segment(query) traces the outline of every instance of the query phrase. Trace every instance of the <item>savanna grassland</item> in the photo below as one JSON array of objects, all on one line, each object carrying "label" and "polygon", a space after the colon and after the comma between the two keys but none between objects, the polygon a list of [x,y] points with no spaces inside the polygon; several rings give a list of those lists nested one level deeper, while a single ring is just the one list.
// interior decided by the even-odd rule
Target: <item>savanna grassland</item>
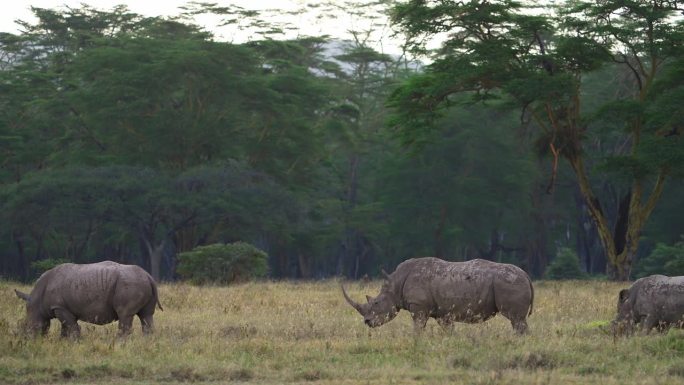
[{"label": "savanna grassland", "polygon": [[[72,383],[77,384],[154,384],[184,382],[276,384],[282,383],[353,384],[642,384],[684,384],[684,332],[675,329],[664,335],[654,335],[615,340],[599,327],[613,317],[617,291],[626,284],[603,282],[535,282],[535,310],[529,320],[530,334],[522,337],[514,335],[507,320],[499,316],[483,324],[473,325],[458,324],[453,334],[446,333],[431,319],[424,334],[415,339],[409,315],[404,310],[393,322],[371,331],[362,322],[361,317],[343,300],[337,280],[319,282],[273,282],[251,283],[227,287],[200,287],[183,284],[160,284],[160,297],[165,311],[156,313],[156,334],[143,337],[137,319],[133,335],[123,340],[116,338],[116,324],[101,326],[82,324],[82,337],[79,342],[59,339],[59,324],[54,319],[48,338],[26,339],[17,335],[17,323],[24,315],[24,303],[14,295],[12,288],[31,289],[11,282],[0,282],[0,384]],[[364,293],[376,295],[381,282],[349,283],[349,293],[359,301]]]}]

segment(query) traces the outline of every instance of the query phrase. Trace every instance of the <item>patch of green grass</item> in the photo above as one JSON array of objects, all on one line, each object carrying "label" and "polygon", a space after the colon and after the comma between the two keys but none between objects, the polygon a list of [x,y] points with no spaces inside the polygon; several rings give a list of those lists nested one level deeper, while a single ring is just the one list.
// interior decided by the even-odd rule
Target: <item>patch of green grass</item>
[{"label": "patch of green grass", "polygon": [[666,334],[649,342],[648,346],[648,350],[657,355],[675,355],[682,356],[684,353],[684,333],[680,330],[670,329]]},{"label": "patch of green grass", "polygon": [[[500,316],[481,324],[457,324],[453,333],[446,333],[431,319],[421,336],[414,336],[410,316],[403,310],[394,321],[379,328],[367,329],[360,316],[343,300],[337,280],[320,282],[273,282],[249,283],[228,287],[169,284],[160,285],[160,297],[166,311],[155,313],[156,333],[144,337],[136,320],[134,334],[123,340],[116,338],[117,324],[100,326],[84,324],[81,341],[62,340],[59,336],[59,324],[55,320],[46,338],[26,339],[17,333],[18,321],[24,317],[24,304],[11,292],[15,287],[27,291],[29,287],[0,281],[0,383],[9,385],[58,383],[97,384],[235,383],[266,384],[296,383],[301,384],[442,384],[575,384],[628,385],[681,383],[684,373],[681,358],[684,353],[684,338],[681,330],[615,340],[601,330],[614,316],[615,296],[624,285],[603,281],[536,282],[534,313],[529,319],[530,333],[525,336],[515,336],[508,321]],[[360,300],[364,294],[376,295],[380,281],[365,285],[349,284],[349,294]]]},{"label": "patch of green grass", "polygon": [[589,330],[594,329],[598,329],[603,328],[610,327],[610,320],[598,320],[594,321],[588,322],[579,326],[580,328]]}]

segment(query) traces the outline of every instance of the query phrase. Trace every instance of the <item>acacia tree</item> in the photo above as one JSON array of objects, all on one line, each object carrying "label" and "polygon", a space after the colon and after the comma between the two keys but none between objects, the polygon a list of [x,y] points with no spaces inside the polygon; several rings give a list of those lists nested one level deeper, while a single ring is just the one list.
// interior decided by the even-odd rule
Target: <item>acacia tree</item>
[{"label": "acacia tree", "polygon": [[[391,102],[397,111],[393,123],[406,143],[415,142],[434,123],[442,111],[455,102],[455,95],[467,95],[470,102],[483,102],[492,105],[494,100],[512,102],[522,110],[522,118],[537,130],[536,146],[552,158],[552,168],[548,191],[553,190],[559,159],[565,159],[573,170],[588,211],[597,229],[608,262],[607,271],[612,278],[620,280],[628,279],[644,225],[660,197],[666,180],[682,164],[681,117],[667,102],[682,89],[676,74],[681,73],[683,27],[681,21],[673,17],[683,5],[678,1],[566,1],[554,15],[540,15],[527,11],[522,2],[510,0],[461,2],[411,0],[394,7],[392,17],[396,26],[410,38],[412,50],[425,53],[425,42],[437,35],[447,36],[425,74],[414,78],[394,93]],[[584,105],[585,76],[609,64],[625,68],[630,75],[622,90],[602,100],[598,108],[590,109]],[[609,218],[591,181],[599,164],[626,182],[628,187],[614,218]],[[595,158],[589,156],[587,142],[607,130],[619,146]]]}]

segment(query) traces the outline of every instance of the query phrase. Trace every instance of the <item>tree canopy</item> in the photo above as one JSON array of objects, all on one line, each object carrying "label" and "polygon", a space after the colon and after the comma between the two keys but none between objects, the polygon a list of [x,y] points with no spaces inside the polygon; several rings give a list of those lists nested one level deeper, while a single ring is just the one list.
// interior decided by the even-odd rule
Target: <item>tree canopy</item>
[{"label": "tree canopy", "polygon": [[[681,66],[684,25],[676,16],[681,3],[669,1],[609,1],[599,2],[575,0],[563,2],[549,15],[530,12],[523,2],[509,0],[456,2],[411,0],[394,6],[392,15],[394,22],[409,36],[413,50],[423,50],[425,40],[441,33],[449,34],[424,73],[414,78],[394,93],[391,103],[397,111],[393,122],[406,143],[418,141],[443,113],[454,104],[483,103],[495,107],[499,105],[514,106],[520,111],[522,121],[536,130],[534,141],[539,154],[550,156],[553,165],[548,188],[550,193],[556,182],[559,158],[566,159],[573,172],[608,259],[609,274],[619,279],[627,279],[638,249],[640,236],[661,195],[667,178],[679,172],[684,154],[680,139],[681,121],[678,112],[668,106],[681,87],[677,78]],[[617,218],[609,218],[592,178],[597,173],[610,175],[621,188]],[[590,74],[608,69],[622,78],[612,94],[588,95]],[[597,139],[608,143],[601,152],[591,151],[591,143]]]},{"label": "tree canopy", "polygon": [[[178,18],[144,17],[120,6],[107,11],[89,7],[54,9],[33,8],[36,23],[21,22],[22,33],[0,35],[0,275],[28,280],[57,261],[91,262],[106,259],[143,265],[158,279],[177,279],[178,255],[209,245],[248,243],[268,255],[268,274],[275,277],[312,278],[338,275],[356,278],[388,270],[407,258],[430,255],[452,260],[479,258],[514,263],[540,278],[561,249],[576,252],[582,271],[625,279],[635,261],[680,240],[682,222],[678,203],[684,188],[675,178],[682,174],[681,113],[678,104],[683,91],[682,23],[674,15],[678,2],[567,2],[547,15],[516,1],[377,1],[357,6],[325,3],[325,12],[347,12],[349,18],[366,18],[343,39],[323,35],[286,38],[297,26],[276,24],[265,12],[200,3],[187,6]],[[192,15],[210,13],[229,25],[256,31],[245,44],[222,41],[191,21]],[[406,40],[404,52],[391,53],[377,50],[391,21]],[[426,48],[435,35],[445,39],[434,53]],[[656,253],[659,262],[673,253]]]}]

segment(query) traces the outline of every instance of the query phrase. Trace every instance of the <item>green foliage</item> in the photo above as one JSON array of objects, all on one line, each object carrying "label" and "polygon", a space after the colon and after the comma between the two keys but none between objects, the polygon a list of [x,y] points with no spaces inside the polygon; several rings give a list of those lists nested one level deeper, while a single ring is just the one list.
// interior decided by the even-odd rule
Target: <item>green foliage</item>
[{"label": "green foliage", "polygon": [[[155,175],[149,171],[126,167],[88,168],[75,167],[47,172],[36,172],[26,175],[20,182],[7,186],[0,191],[2,198],[0,217],[7,223],[14,234],[21,234],[22,245],[27,253],[34,253],[49,260],[57,258],[85,261],[96,254],[90,247],[97,246],[111,237],[120,239],[127,234],[126,225],[131,218],[126,216],[126,207],[132,207],[146,196],[146,191],[154,190],[158,181]],[[147,184],[143,187],[140,180],[146,180]]]},{"label": "green foliage", "polygon": [[[548,183],[549,164],[539,164],[526,151],[531,143],[537,143],[540,157],[549,157],[554,144],[562,157],[583,154],[594,169],[652,180],[651,174],[662,167],[675,176],[682,172],[680,133],[683,61],[666,59],[656,81],[645,83],[644,100],[635,101],[633,72],[616,55],[605,25],[594,27],[593,17],[607,10],[587,3],[557,16],[529,15],[519,1],[499,0],[486,2],[327,2],[311,9],[343,10],[353,17],[374,19],[368,30],[350,31],[354,38],[343,42],[323,35],[289,40],[266,39],[237,44],[214,40],[209,32],[183,18],[142,17],[120,6],[106,12],[90,8],[34,9],[36,24],[23,23],[20,35],[0,34],[0,156],[0,273],[28,279],[29,260],[59,258],[82,261],[130,258],[144,264],[162,258],[165,270],[174,255],[207,244],[244,240],[272,250],[270,273],[281,278],[373,273],[382,265],[387,269],[407,257],[440,253],[453,260],[485,253],[502,261],[522,262],[537,275],[545,268],[526,255],[542,255],[564,232],[574,233],[577,211],[574,187],[558,182],[553,197],[539,194]],[[380,8],[396,5],[395,20],[409,32],[409,50],[417,52],[423,37],[446,31],[447,40],[428,66],[414,66],[371,48],[386,22]],[[186,15],[211,13],[232,27],[258,31],[250,36],[283,36],[281,26],[261,18],[275,13],[197,3],[186,8]],[[653,30],[663,44],[654,51],[677,56],[678,31],[664,28]],[[622,151],[635,121],[645,128],[637,149]],[[657,213],[663,220],[659,228],[673,229],[678,208]],[[559,181],[572,171],[561,162],[558,169]],[[500,109],[524,104],[524,113]],[[544,119],[555,113],[558,130]],[[649,34],[624,35],[624,42]],[[611,16],[621,33],[628,29]],[[672,242],[671,233],[665,237],[652,240]]]},{"label": "green foliage", "polygon": [[45,272],[61,264],[70,262],[69,260],[60,258],[50,258],[42,260],[33,261],[30,266],[36,275],[40,275]]},{"label": "green foliage", "polygon": [[267,272],[267,254],[261,250],[245,242],[237,242],[230,244],[215,244],[197,247],[191,251],[178,254],[179,263],[176,271],[185,279],[188,279],[194,283],[201,284],[210,283],[227,284],[247,281],[265,276]]},{"label": "green foliage", "polygon": [[[551,8],[556,12],[544,14],[529,13],[523,2],[504,0],[462,2],[410,0],[393,5],[391,14],[396,26],[409,37],[408,48],[421,52],[432,37],[443,37],[442,45],[417,81],[406,81],[391,97],[389,103],[394,109],[390,122],[404,144],[422,144],[427,132],[434,131],[439,117],[455,103],[468,99],[492,106],[496,100],[517,108],[532,134],[528,143],[536,143],[538,155],[553,155],[554,179],[560,157],[567,160],[580,186],[580,191],[602,240],[605,254],[618,279],[627,279],[630,261],[617,255],[616,249],[629,256],[637,254],[638,240],[627,234],[639,234],[657,201],[668,176],[679,174],[684,167],[684,150],[679,139],[681,132],[681,109],[676,105],[682,94],[682,71],[684,28],[677,16],[679,9],[677,2],[602,1],[570,0]],[[626,226],[614,226],[601,208],[608,204],[604,196],[597,196],[598,185],[606,182],[632,185],[633,198],[625,217],[640,219],[629,220]],[[612,94],[605,93],[598,97],[586,91],[596,87],[589,79],[593,77],[602,84],[613,80]],[[631,237],[633,241],[621,246],[619,240]],[[601,70],[610,77],[594,77]],[[650,196],[636,191],[652,191]]]},{"label": "green foliage", "polygon": [[684,333],[676,328],[672,328],[668,330],[667,334],[660,339],[654,341],[650,341],[646,348],[653,352],[656,352],[660,354],[668,354],[679,355],[684,354]]},{"label": "green foliage", "polygon": [[649,255],[638,262],[635,268],[635,277],[643,277],[655,274],[661,274],[671,276],[680,276],[684,275],[684,236],[683,239],[673,245],[669,245],[662,243],[657,243],[655,248]]},{"label": "green foliage", "polygon": [[[321,75],[335,66],[320,55],[327,38],[308,38],[286,41],[272,40],[241,45],[214,41],[208,33],[185,21],[141,17],[120,6],[109,12],[86,7],[61,10],[34,9],[38,24],[24,23],[27,33],[18,36],[0,35],[0,49],[16,54],[0,58],[0,183],[2,234],[11,234],[15,251],[6,266],[25,275],[25,254],[45,258],[67,254],[68,259],[86,261],[103,253],[114,259],[127,255],[141,260],[191,249],[201,242],[223,242],[236,239],[256,239],[292,250],[294,235],[313,227],[298,221],[316,204],[309,201],[326,175],[324,133],[325,110],[331,100],[331,79]],[[171,248],[171,238],[178,240]]]},{"label": "green foliage", "polygon": [[488,114],[482,106],[473,105],[451,109],[446,117],[438,122],[440,134],[434,133],[431,139],[412,156],[403,158],[390,158],[384,165],[378,189],[382,196],[383,205],[389,219],[390,234],[402,235],[391,240],[398,250],[415,250],[420,255],[432,255],[446,251],[443,257],[454,258],[468,257],[456,253],[464,248],[482,251],[487,250],[493,232],[507,234],[504,243],[515,245],[522,243],[526,235],[522,229],[527,228],[526,222],[533,179],[536,175],[533,159],[520,153],[513,127],[518,123],[513,115],[503,112]]},{"label": "green foliage", "polygon": [[581,268],[579,259],[576,253],[571,249],[563,247],[559,249],[553,261],[549,265],[546,270],[545,277],[552,280],[577,279],[583,279],[587,278],[586,275]]}]

